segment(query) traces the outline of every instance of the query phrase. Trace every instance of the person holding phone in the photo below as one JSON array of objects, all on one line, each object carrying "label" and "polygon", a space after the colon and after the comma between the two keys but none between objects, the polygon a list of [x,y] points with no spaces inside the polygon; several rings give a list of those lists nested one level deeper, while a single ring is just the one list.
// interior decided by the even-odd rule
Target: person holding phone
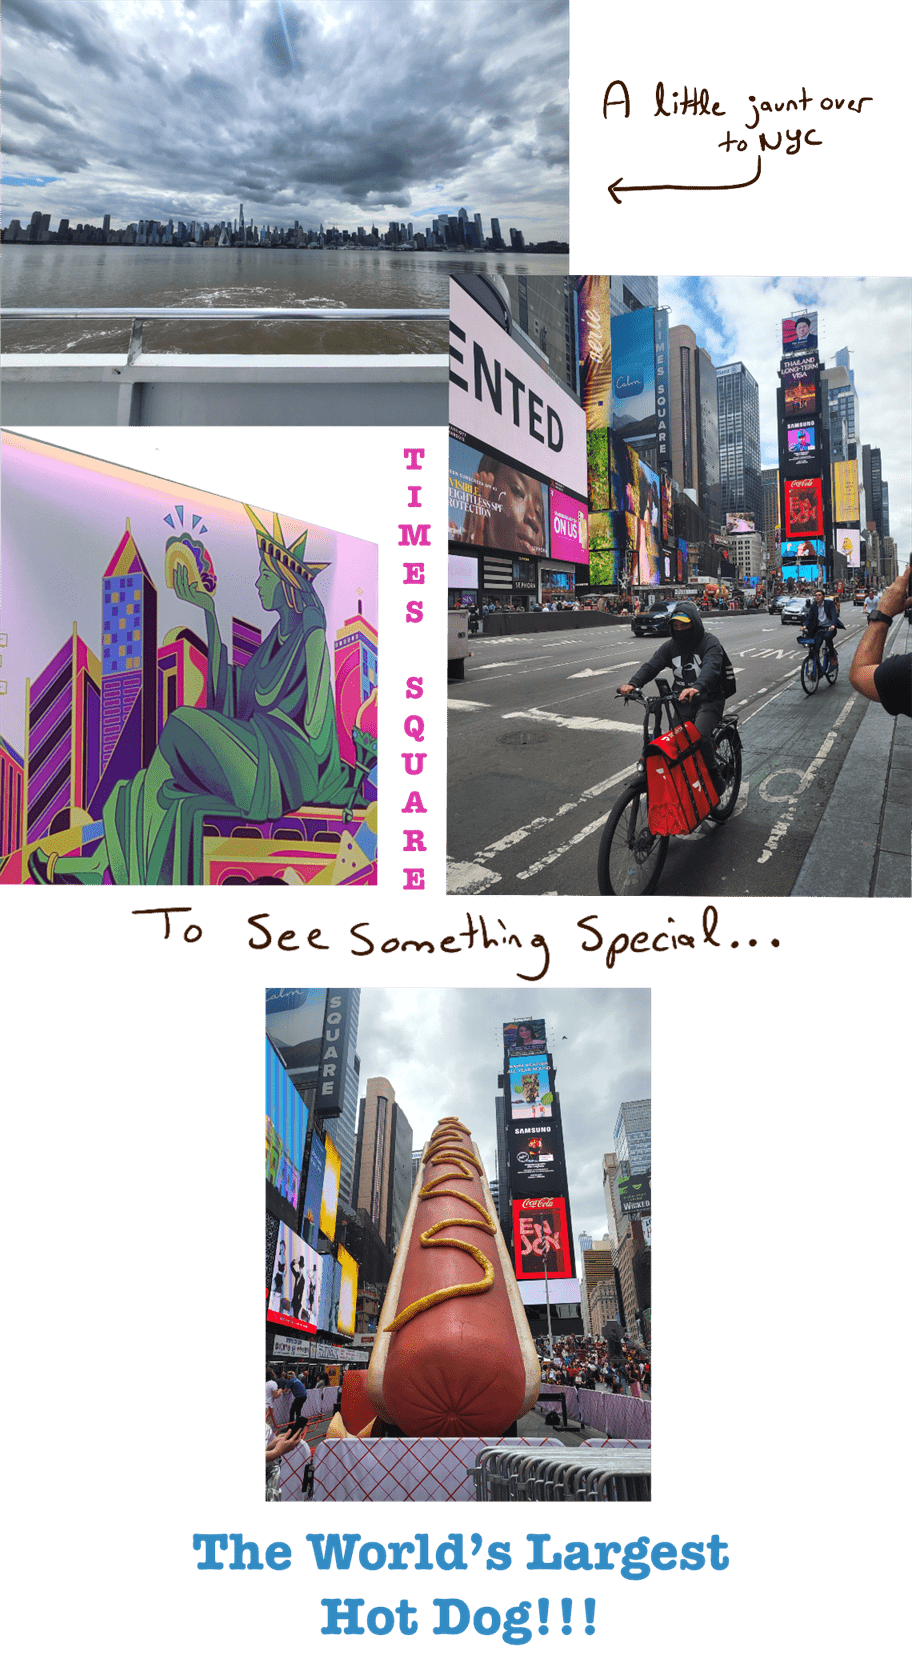
[{"label": "person holding phone", "polygon": [[908,568],[885,590],[876,606],[866,613],[866,628],[855,654],[848,676],[852,686],[872,702],[880,703],[890,716],[903,715],[912,719],[912,653],[894,654],[884,661],[883,655],[890,627],[896,617],[905,612],[907,618],[912,616],[912,600],[910,596],[910,575],[912,567]]}]

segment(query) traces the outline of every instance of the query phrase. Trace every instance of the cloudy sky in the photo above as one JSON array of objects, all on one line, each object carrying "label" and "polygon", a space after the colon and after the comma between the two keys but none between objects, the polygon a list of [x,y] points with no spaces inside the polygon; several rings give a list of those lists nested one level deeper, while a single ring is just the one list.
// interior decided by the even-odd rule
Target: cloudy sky
[{"label": "cloudy sky", "polygon": [[912,288],[908,278],[796,277],[658,277],[660,302],[671,308],[669,326],[688,324],[717,365],[741,359],[759,384],[762,466],[777,466],[776,392],[781,351],[781,319],[800,309],[817,309],[820,361],[831,366],[839,349],[849,347],[859,405],[862,442],[881,448],[883,476],[889,485],[890,532],[902,563],[912,549],[912,492],[910,488],[910,429],[912,425]]},{"label": "cloudy sky", "polygon": [[358,1041],[362,1083],[374,1075],[387,1076],[412,1127],[415,1147],[421,1146],[441,1117],[457,1113],[478,1143],[489,1180],[495,1176],[497,1076],[503,1069],[502,1023],[531,1018],[543,1018],[556,1070],[556,1088],[560,1095],[574,1237],[585,1231],[599,1238],[607,1227],[601,1177],[602,1154],[614,1149],[613,1130],[620,1102],[650,1096],[650,990],[543,990],[526,994],[515,989],[474,989],[362,990]]},{"label": "cloudy sky", "polygon": [[440,207],[478,212],[518,226],[533,240],[568,235],[568,9],[565,0],[499,0],[496,8],[468,0],[100,0],[4,0],[4,225],[33,211],[97,222],[108,211],[114,227],[139,218],[234,219],[243,200],[246,218],[255,222],[387,226],[390,219],[426,223]]}]

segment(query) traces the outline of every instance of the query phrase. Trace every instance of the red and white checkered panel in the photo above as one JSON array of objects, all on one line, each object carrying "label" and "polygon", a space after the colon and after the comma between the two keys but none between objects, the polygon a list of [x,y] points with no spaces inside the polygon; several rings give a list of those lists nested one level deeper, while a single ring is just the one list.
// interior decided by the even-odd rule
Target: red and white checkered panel
[{"label": "red and white checkered panel", "polygon": [[[474,1501],[473,1472],[480,1449],[492,1445],[539,1447],[562,1447],[556,1439],[488,1438],[467,1438],[377,1439],[334,1439],[322,1443],[315,1452],[314,1501]],[[283,1500],[301,1499],[285,1492],[283,1461]]]},{"label": "red and white checkered panel", "polygon": [[614,1438],[606,1439],[598,1438],[584,1440],[579,1447],[586,1449],[629,1448],[638,1448],[651,1449],[651,1440],[639,1439],[626,1439]]},{"label": "red and white checkered panel", "polygon": [[635,1439],[649,1439],[651,1435],[651,1401],[644,1399],[583,1389],[579,1394],[580,1414],[585,1424],[596,1428],[610,1438]]}]

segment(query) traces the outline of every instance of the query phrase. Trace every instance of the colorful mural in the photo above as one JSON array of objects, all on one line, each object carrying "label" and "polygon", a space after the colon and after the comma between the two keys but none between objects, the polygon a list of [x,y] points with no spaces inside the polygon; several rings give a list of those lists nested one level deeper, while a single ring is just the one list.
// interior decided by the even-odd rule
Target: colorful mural
[{"label": "colorful mural", "polygon": [[[3,435],[4,632],[8,641],[1,749],[17,766],[0,770],[0,884],[369,884],[377,882],[377,547],[363,541],[12,435]],[[263,622],[244,619],[257,601]]]}]

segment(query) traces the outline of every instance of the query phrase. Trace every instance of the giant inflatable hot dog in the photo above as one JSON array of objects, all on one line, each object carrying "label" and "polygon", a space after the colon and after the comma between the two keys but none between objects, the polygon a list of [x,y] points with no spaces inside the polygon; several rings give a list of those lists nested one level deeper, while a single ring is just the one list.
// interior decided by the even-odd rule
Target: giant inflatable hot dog
[{"label": "giant inflatable hot dog", "polygon": [[440,1121],[425,1148],[382,1311],[368,1372],[367,1392],[381,1415],[408,1436],[499,1435],[536,1401],[541,1386],[540,1368],[517,1285],[478,1152],[466,1127],[454,1116]]}]

